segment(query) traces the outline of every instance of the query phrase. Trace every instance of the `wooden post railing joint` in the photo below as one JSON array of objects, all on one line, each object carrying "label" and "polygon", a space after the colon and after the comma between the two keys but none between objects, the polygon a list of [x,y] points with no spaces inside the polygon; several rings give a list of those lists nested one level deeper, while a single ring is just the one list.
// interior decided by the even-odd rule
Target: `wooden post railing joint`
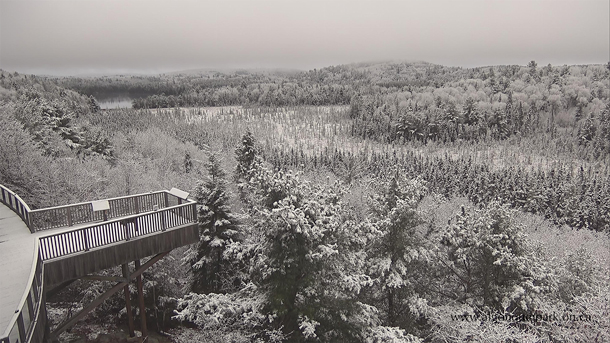
[{"label": "wooden post railing joint", "polygon": [[129,224],[125,222],[120,222],[124,229],[125,240],[128,241],[130,240],[130,237],[128,228]]},{"label": "wooden post railing joint", "polygon": [[134,197],[134,201],[135,213],[137,214],[141,213],[140,212],[139,197]]},{"label": "wooden post railing joint", "polygon": [[72,226],[72,222],[71,207],[67,207],[66,209],[66,213],[67,221],[68,226]]}]

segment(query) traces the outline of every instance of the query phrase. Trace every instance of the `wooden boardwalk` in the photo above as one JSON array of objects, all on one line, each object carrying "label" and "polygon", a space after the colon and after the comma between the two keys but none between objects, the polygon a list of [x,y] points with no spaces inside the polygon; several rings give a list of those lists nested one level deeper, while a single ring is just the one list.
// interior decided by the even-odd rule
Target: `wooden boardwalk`
[{"label": "wooden boardwalk", "polygon": [[[122,288],[127,287],[131,279],[135,278],[170,251],[178,247],[194,243],[199,240],[196,203],[187,199],[188,193],[176,189],[159,191],[102,200],[33,210],[17,195],[4,186],[0,184],[0,343],[29,342],[41,342],[45,335],[44,330],[46,323],[45,294],[52,286],[112,267],[127,264],[134,261],[137,270],[106,293],[111,294]],[[104,299],[103,295],[49,335],[55,337],[75,323]],[[155,255],[140,267],[139,260]],[[144,312],[143,293],[140,289],[141,307]]]},{"label": "wooden boardwalk", "polygon": [[0,203],[0,333],[6,329],[16,310],[18,310],[18,306],[25,290],[29,287],[29,278],[35,257],[37,238],[30,231],[26,225],[18,215],[6,206]]}]

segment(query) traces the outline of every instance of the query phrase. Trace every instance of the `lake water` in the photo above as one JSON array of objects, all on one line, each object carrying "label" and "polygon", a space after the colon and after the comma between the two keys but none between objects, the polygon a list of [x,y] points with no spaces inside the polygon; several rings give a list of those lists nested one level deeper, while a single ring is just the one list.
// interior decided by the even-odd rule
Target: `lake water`
[{"label": "lake water", "polygon": [[122,97],[118,98],[109,98],[101,100],[98,100],[98,103],[101,109],[106,109],[127,108],[132,108],[132,99],[130,98],[125,97]]}]

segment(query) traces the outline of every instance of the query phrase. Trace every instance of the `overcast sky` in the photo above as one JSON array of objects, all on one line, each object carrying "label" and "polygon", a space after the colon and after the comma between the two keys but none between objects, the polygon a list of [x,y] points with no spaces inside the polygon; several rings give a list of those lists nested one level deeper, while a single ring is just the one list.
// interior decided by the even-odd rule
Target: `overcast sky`
[{"label": "overcast sky", "polygon": [[0,0],[0,69],[28,73],[65,75],[70,74],[136,72],[150,73],[202,68],[284,68],[307,69],[357,62],[387,60],[408,61],[421,60],[445,65],[466,67],[505,64],[525,65],[533,59],[540,65],[607,63],[610,59],[610,0],[404,0],[400,1],[322,0],[173,1],[109,0],[45,0]]}]

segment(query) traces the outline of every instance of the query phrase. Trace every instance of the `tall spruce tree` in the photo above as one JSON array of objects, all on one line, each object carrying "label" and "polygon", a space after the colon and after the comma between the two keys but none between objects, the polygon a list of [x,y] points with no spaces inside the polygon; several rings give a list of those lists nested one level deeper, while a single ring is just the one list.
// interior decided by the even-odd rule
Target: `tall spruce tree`
[{"label": "tall spruce tree", "polygon": [[522,226],[514,221],[513,216],[514,211],[496,202],[492,202],[481,209],[469,210],[462,209],[462,213],[454,218],[453,222],[442,230],[439,249],[442,263],[446,268],[451,281],[446,283],[446,292],[456,294],[458,301],[489,310],[498,311],[506,311],[517,314],[527,313],[536,302],[545,274],[541,271],[538,260],[527,242]]},{"label": "tall spruce tree", "polygon": [[419,316],[417,309],[413,306],[413,302],[417,302],[420,294],[419,285],[425,283],[418,278],[425,274],[426,267],[425,258],[428,253],[424,247],[423,236],[415,229],[424,222],[421,214],[417,208],[427,190],[423,181],[418,179],[408,180],[396,173],[393,177],[382,185],[380,193],[372,198],[373,215],[363,225],[363,230],[370,233],[371,238],[367,251],[367,262],[370,275],[374,282],[367,292],[370,303],[378,308],[382,313],[383,324],[390,327],[399,327],[412,333]]},{"label": "tall spruce tree", "polygon": [[240,181],[248,178],[255,162],[257,157],[257,152],[255,144],[255,139],[253,135],[250,130],[246,130],[248,131],[242,136],[241,146],[240,144],[235,150],[236,159],[238,163],[235,172],[235,180]]},{"label": "tall spruce tree", "polygon": [[233,282],[231,267],[231,262],[223,256],[224,251],[231,242],[239,239],[239,231],[236,221],[227,204],[228,198],[226,187],[225,174],[216,155],[211,154],[207,166],[209,175],[207,181],[199,183],[194,192],[198,205],[198,213],[200,233],[200,240],[195,250],[191,250],[186,258],[191,267],[192,273],[191,290],[198,293],[221,293],[227,291]]},{"label": "tall spruce tree", "polygon": [[344,206],[340,201],[341,186],[337,185],[329,187],[317,187],[301,180],[294,173],[281,171],[273,172],[259,165],[252,178],[260,206],[255,212],[256,231],[262,232],[254,269],[259,276],[254,278],[259,282],[266,295],[265,311],[272,320],[273,327],[281,329],[291,342],[321,341],[326,342],[357,342],[368,325],[355,318],[363,317],[363,305],[356,301],[356,297],[363,284],[368,282],[368,278],[357,267],[362,262],[349,247],[354,244],[353,225],[347,218]]}]

